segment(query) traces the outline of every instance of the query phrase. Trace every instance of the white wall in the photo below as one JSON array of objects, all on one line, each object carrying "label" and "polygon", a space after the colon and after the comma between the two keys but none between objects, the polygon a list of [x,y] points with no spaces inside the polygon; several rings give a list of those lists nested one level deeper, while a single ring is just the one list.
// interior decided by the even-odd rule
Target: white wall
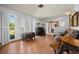
[{"label": "white wall", "polygon": [[[22,33],[29,32],[35,32],[35,25],[34,25],[36,21],[38,19],[35,18],[22,13],[14,11],[4,7],[0,6],[0,10],[2,13],[2,19],[1,18],[0,21],[2,20],[2,28],[0,31],[2,30],[2,34],[1,33],[0,36],[2,35],[2,42],[4,44],[10,40],[9,36],[8,27],[8,19],[7,18],[8,14],[12,14],[16,16],[16,20],[15,31],[15,40],[20,39],[21,39],[21,37]],[[32,23],[33,21],[34,23]],[[0,26],[1,28],[1,24]],[[0,40],[1,42],[1,38]],[[32,28],[32,26],[33,26],[33,27]]]},{"label": "white wall", "polygon": [[54,20],[58,20],[58,22],[64,21],[62,22],[64,22],[64,26],[60,27],[60,24],[59,26],[54,28],[54,33],[57,35],[59,35],[59,32],[63,32],[67,29],[69,28],[69,20],[68,16],[62,16],[57,18]]},{"label": "white wall", "polygon": [[39,26],[42,27],[44,26],[41,25],[46,23],[44,21],[46,20],[42,20],[38,19],[36,22],[36,26],[37,28],[37,23],[41,23],[40,24]]},{"label": "white wall", "polygon": [[79,11],[79,4],[76,4],[74,8],[75,11]]}]

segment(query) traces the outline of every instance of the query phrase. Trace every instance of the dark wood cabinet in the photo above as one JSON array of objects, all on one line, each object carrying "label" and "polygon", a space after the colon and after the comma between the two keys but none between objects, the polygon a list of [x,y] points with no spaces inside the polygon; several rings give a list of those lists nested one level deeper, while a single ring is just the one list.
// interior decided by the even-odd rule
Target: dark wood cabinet
[{"label": "dark wood cabinet", "polygon": [[45,35],[45,31],[44,27],[37,27],[36,30],[36,35],[43,36],[41,35]]}]

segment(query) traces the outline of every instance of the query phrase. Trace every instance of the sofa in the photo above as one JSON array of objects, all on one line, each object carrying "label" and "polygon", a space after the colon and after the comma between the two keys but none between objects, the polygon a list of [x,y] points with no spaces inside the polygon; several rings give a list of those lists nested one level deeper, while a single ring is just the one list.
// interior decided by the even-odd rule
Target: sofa
[{"label": "sofa", "polygon": [[[74,38],[74,40],[79,40],[79,31],[74,29],[68,29],[64,31],[63,34],[63,36],[67,36],[66,35],[73,37],[71,38]],[[65,47],[65,49],[67,49],[73,53],[74,52],[78,52],[79,54],[79,47],[74,46],[67,44],[63,47]],[[61,37],[62,35],[62,34],[60,35]],[[61,38],[60,37],[60,39],[61,39]]]},{"label": "sofa", "polygon": [[75,39],[79,39],[79,31],[77,30],[72,29],[68,29],[64,31],[64,32],[59,35],[62,36],[68,35],[74,38]]}]

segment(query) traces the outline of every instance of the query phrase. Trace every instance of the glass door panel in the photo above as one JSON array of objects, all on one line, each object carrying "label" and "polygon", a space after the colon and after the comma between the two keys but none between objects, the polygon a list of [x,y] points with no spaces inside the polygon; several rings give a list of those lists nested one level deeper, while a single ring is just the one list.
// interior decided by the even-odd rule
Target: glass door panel
[{"label": "glass door panel", "polygon": [[8,17],[8,22],[9,20],[8,24],[8,28],[10,40],[15,39],[15,26],[16,16],[12,14],[9,14]]}]

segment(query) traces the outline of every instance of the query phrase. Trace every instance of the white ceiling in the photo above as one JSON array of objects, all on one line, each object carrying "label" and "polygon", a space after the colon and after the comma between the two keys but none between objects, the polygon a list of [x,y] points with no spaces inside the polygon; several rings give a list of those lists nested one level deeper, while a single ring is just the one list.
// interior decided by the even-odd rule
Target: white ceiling
[{"label": "white ceiling", "polygon": [[35,17],[52,17],[61,16],[65,15],[65,12],[72,11],[74,10],[74,6],[76,5],[70,4],[44,4],[44,7],[42,8],[38,8],[38,4],[6,4],[1,6],[4,6],[11,9],[21,12],[28,14]]}]

